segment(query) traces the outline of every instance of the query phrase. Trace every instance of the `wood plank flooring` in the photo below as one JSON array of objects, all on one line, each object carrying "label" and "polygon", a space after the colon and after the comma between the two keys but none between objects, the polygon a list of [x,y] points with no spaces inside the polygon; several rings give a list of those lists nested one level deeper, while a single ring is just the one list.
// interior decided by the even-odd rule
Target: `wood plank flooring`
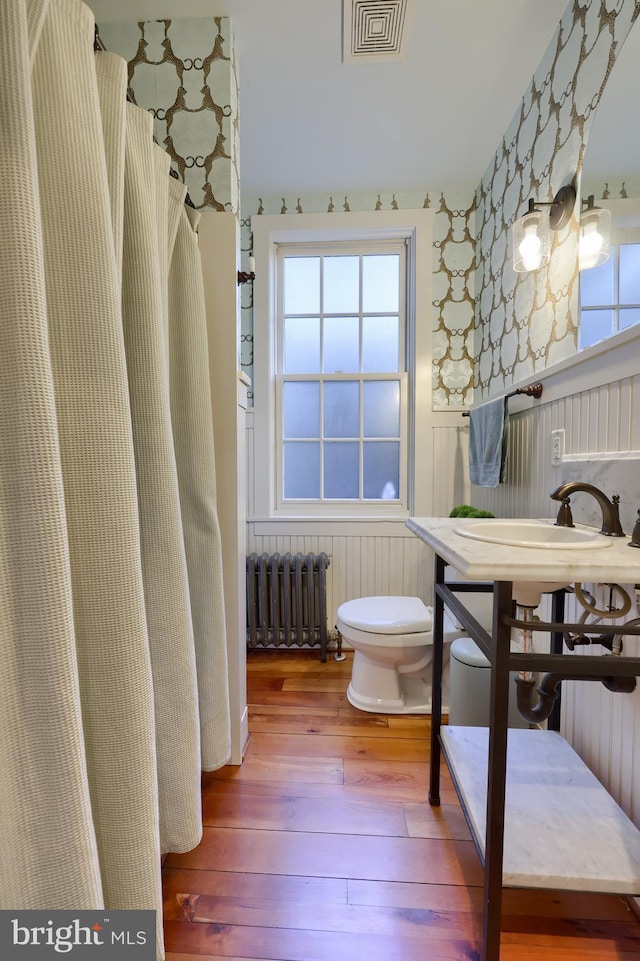
[{"label": "wood plank flooring", "polygon": [[[199,847],[184,855],[168,855],[163,868],[167,961],[416,961],[478,961],[481,926],[482,871],[449,776],[443,767],[441,806],[433,809],[427,804],[429,718],[370,715],[351,708],[345,695],[352,661],[320,663],[318,652],[250,652],[248,688],[250,737],[243,765],[203,775],[204,837]],[[640,922],[626,900],[617,896],[553,891],[505,890],[501,961],[636,961],[640,961]]]}]

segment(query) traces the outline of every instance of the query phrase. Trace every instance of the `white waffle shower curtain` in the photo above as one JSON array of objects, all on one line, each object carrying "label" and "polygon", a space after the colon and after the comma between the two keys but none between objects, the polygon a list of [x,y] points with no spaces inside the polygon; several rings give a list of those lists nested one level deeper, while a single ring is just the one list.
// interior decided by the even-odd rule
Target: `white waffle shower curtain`
[{"label": "white waffle shower curtain", "polygon": [[160,854],[191,849],[201,837],[200,770],[222,766],[230,754],[229,721],[219,531],[217,525],[205,325],[195,219],[184,211],[184,188],[169,177],[167,156],[151,141],[151,117],[125,101],[126,63],[112,54],[93,54],[93,15],[80,0],[1,0],[0,13],[0,693],[0,908],[149,908],[158,910],[158,957],[162,957]]}]

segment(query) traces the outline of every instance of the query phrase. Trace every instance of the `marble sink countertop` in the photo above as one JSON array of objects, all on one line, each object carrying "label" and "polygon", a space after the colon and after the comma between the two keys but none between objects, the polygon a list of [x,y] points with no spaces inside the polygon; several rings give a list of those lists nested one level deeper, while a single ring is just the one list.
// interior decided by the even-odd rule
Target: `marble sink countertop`
[{"label": "marble sink countertop", "polygon": [[[455,529],[468,523],[481,524],[481,520],[458,518],[424,517],[410,517],[405,525],[448,563],[470,580],[568,582],[640,583],[640,549],[629,547],[630,535],[610,539],[612,544],[605,549],[591,548],[577,549],[517,547],[471,539],[456,533]],[[514,519],[514,524],[526,519]],[[551,519],[545,523],[554,524]]]}]

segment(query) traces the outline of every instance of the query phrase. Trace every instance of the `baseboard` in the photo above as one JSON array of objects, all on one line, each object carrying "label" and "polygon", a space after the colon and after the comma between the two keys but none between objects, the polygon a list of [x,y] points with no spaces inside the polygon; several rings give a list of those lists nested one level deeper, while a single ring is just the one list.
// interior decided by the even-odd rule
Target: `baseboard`
[{"label": "baseboard", "polygon": [[244,758],[249,737],[248,724],[248,706],[245,705],[240,720],[237,738],[232,737],[231,755],[228,763],[233,766],[240,766]]}]

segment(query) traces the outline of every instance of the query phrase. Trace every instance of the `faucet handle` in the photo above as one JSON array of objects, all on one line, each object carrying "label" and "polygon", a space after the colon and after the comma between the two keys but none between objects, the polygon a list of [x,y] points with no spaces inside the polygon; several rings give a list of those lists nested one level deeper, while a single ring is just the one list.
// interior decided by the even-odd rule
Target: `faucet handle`
[{"label": "faucet handle", "polygon": [[569,497],[563,497],[561,503],[554,526],[568,527],[573,528],[574,526]]},{"label": "faucet handle", "polygon": [[625,536],[621,526],[619,513],[620,499],[620,495],[614,494],[611,499],[612,509],[612,531],[610,532],[614,536]]},{"label": "faucet handle", "polygon": [[633,547],[640,548],[640,510],[639,508],[637,519],[633,531],[631,539],[628,544]]},{"label": "faucet handle", "polygon": [[614,517],[617,522],[618,526],[620,525],[620,496],[617,494],[613,494],[611,500]]}]

